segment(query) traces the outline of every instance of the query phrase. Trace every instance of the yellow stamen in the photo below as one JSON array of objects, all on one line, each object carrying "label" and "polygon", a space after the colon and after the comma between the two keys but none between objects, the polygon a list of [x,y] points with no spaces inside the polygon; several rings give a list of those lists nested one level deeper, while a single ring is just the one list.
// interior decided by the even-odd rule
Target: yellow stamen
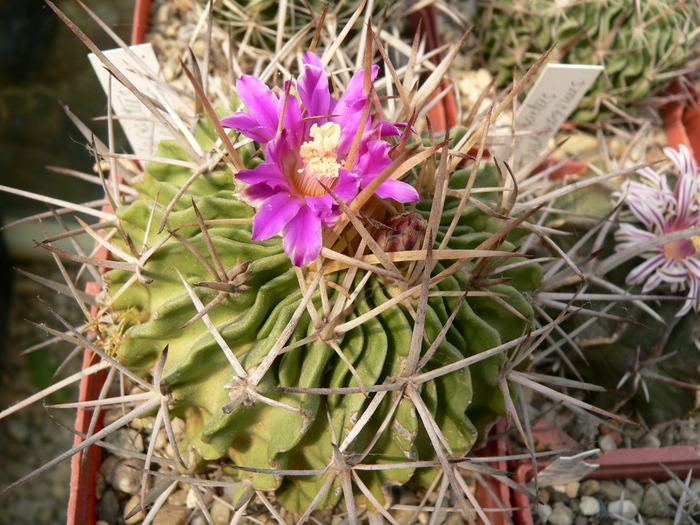
[{"label": "yellow stamen", "polygon": [[[697,235],[692,237],[692,240],[696,250],[696,252],[700,252],[700,235]],[[700,197],[700,196],[698,197],[699,199]]]},{"label": "yellow stamen", "polygon": [[336,183],[339,176],[339,171],[342,166],[337,160],[337,155],[335,151],[339,143],[341,130],[339,124],[328,122],[320,126],[313,124],[309,133],[312,139],[302,144],[300,151],[300,155],[303,165],[293,175],[293,182],[302,195],[315,197],[324,195],[326,192],[318,182],[332,188]]}]

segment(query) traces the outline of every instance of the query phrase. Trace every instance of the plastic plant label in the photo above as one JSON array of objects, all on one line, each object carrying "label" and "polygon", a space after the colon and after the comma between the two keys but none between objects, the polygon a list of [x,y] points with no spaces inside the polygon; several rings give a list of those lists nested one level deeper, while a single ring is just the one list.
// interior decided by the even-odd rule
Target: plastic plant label
[{"label": "plastic plant label", "polygon": [[494,148],[494,155],[498,160],[507,161],[512,150],[513,163],[512,167],[514,172],[534,161],[546,148],[549,141],[561,127],[602,71],[604,66],[572,64],[547,64],[519,109],[515,118],[515,137],[507,137],[507,143]]},{"label": "plastic plant label", "polygon": [[585,459],[599,451],[595,449],[578,454],[574,456],[566,457],[559,457],[537,475],[538,483],[541,487],[550,486],[564,485],[568,483],[578,481],[598,468],[600,465],[586,462]]},{"label": "plastic plant label", "polygon": [[[149,156],[155,154],[156,149],[161,140],[171,138],[170,134],[141,103],[132,92],[111,75],[96,55],[89,53],[88,57],[105,92],[109,94],[113,113],[120,124],[135,154]],[[165,97],[167,102],[178,109],[173,97],[169,97],[154,79],[155,72],[159,71],[158,61],[150,44],[142,44],[129,47],[140,58],[140,63],[122,48],[103,51],[106,56],[139,90],[152,99],[159,101]]]}]

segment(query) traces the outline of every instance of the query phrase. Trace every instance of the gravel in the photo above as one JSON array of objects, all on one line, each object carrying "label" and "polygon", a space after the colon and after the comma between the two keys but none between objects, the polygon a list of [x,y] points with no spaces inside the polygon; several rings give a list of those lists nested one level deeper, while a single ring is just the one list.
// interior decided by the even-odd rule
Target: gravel
[{"label": "gravel", "polygon": [[[57,321],[51,319],[46,310],[36,298],[39,293],[70,319],[79,319],[77,307],[71,299],[59,296],[22,276],[15,274],[14,291],[11,297],[11,315],[8,334],[3,350],[0,378],[0,408],[4,409],[36,392],[39,384],[72,349],[66,345],[57,345],[46,351],[40,350],[32,356],[21,356],[22,350],[45,339],[44,334],[24,320],[29,319],[55,326]],[[71,447],[74,435],[52,421],[46,408],[39,402],[23,409],[0,421],[0,487],[5,487]],[[3,498],[0,513],[0,524],[27,525],[59,525],[65,523],[69,489],[70,464],[64,462],[28,483],[13,490],[9,496]],[[52,260],[17,263],[21,268],[48,278],[61,279]],[[51,415],[58,417],[66,424],[72,425],[74,412],[61,413],[52,409]],[[61,398],[50,401],[72,400],[77,396],[77,389],[72,388]],[[81,364],[75,361],[70,369],[77,370]]]}]

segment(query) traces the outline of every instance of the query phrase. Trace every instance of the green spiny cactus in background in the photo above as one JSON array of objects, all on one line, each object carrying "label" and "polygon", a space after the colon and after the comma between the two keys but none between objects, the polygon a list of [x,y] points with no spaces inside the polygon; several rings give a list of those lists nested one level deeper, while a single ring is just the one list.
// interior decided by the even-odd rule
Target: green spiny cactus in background
[{"label": "green spiny cactus in background", "polygon": [[[334,27],[333,31],[340,31],[343,27],[357,12],[357,4],[353,2],[339,2],[331,3],[320,0],[312,0],[308,2],[280,2],[273,0],[231,0],[215,4],[215,14],[221,21],[223,27],[229,27],[234,40],[254,49],[259,53],[265,50],[273,50],[292,39],[302,28],[327,9],[325,21],[328,27]],[[386,6],[386,1],[374,1],[372,15],[380,18]],[[361,21],[351,32],[355,35],[361,26]]]},{"label": "green spiny cactus in background", "polygon": [[514,71],[520,78],[546,50],[556,44],[553,62],[602,65],[606,68],[573,115],[572,121],[591,122],[620,113],[635,114],[635,108],[643,98],[669,83],[673,77],[687,73],[685,67],[697,54],[697,21],[700,16],[700,8],[696,1],[654,0],[642,2],[630,2],[626,0],[566,2],[543,0],[480,1],[475,23],[479,45],[476,51],[479,64],[497,75],[497,85],[503,86],[513,81]]},{"label": "green spiny cactus in background", "polygon": [[[252,242],[249,225],[216,224],[216,219],[251,219],[254,210],[236,198],[233,177],[228,169],[217,170],[198,178],[168,217],[165,230],[156,232],[166,204],[192,174],[188,168],[151,162],[138,185],[139,199],[117,211],[120,227],[134,245],[159,246],[143,269],[138,283],[131,272],[118,269],[106,274],[107,296],[113,298],[113,314],[128,326],[116,351],[120,362],[145,374],[165,347],[169,350],[162,377],[174,399],[170,413],[185,420],[188,435],[181,449],[193,448],[203,461],[221,461],[238,479],[249,479],[256,490],[275,490],[278,501],[290,510],[303,513],[324,485],[325,476],[277,475],[269,470],[324,470],[372,400],[369,389],[399,376],[406,365],[413,329],[411,310],[417,308],[416,294],[372,317],[367,314],[402,293],[399,281],[360,270],[352,277],[350,290],[368,278],[352,307],[337,320],[335,333],[325,341],[309,313],[305,311],[286,344],[289,350],[278,357],[258,385],[257,394],[240,405],[226,411],[236,375],[208,323],[212,324],[245,370],[251,371],[263,361],[288,325],[305,294],[279,240]],[[527,298],[538,285],[541,274],[538,264],[524,263],[502,273],[482,259],[475,259],[454,274],[437,282],[428,304],[423,344],[425,352],[446,326],[446,336],[418,371],[428,372],[515,340],[527,332],[534,314]],[[410,463],[404,468],[360,472],[359,476],[379,502],[386,501],[390,487],[411,484],[428,487],[437,470],[410,467],[412,461],[437,461],[436,451],[411,400],[399,391],[389,391],[381,400],[369,423],[343,451],[347,455],[368,453],[362,463]],[[419,394],[449,443],[449,457],[462,458],[506,409],[499,383],[504,354],[499,354],[418,385]],[[447,249],[473,250],[500,231],[504,224],[473,205],[465,206]],[[435,242],[437,247],[460,207],[458,197],[447,197]],[[163,142],[159,156],[187,161],[187,155],[174,142]],[[353,393],[323,395],[294,391],[298,389],[357,387]],[[347,268],[324,275],[338,289],[349,284]],[[484,169],[475,180],[478,186],[497,187],[494,169]],[[449,188],[456,191],[465,187],[470,170],[460,170],[451,177]],[[429,218],[432,199],[425,198],[412,213]],[[324,507],[338,502],[339,492],[331,489],[316,506]],[[518,260],[507,255],[515,246],[504,240],[499,246],[508,265]],[[195,302],[216,305],[207,312],[207,324],[199,317]],[[313,309],[323,313],[321,292],[312,294]],[[332,304],[343,295],[328,287],[328,301]],[[438,261],[433,276],[449,267],[448,261]],[[382,434],[376,432],[387,417],[388,425]],[[200,125],[202,144],[207,135]],[[412,281],[420,286],[420,273]]]}]

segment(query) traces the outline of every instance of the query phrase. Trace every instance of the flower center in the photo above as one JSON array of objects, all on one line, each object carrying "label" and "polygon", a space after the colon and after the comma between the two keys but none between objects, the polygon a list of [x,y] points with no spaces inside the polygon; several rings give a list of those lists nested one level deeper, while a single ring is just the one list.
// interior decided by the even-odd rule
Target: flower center
[{"label": "flower center", "polygon": [[339,177],[339,171],[342,166],[337,160],[337,156],[335,150],[339,142],[341,129],[337,123],[328,122],[320,126],[313,124],[310,130],[312,140],[302,143],[300,150],[300,155],[303,165],[293,173],[293,181],[298,191],[306,196],[317,197],[326,194],[326,190],[319,183],[323,183],[326,187],[333,188]]},{"label": "flower center", "polygon": [[700,240],[697,236],[693,238],[680,239],[663,245],[662,250],[663,255],[667,258],[676,261],[684,260],[692,256],[699,251]]}]

